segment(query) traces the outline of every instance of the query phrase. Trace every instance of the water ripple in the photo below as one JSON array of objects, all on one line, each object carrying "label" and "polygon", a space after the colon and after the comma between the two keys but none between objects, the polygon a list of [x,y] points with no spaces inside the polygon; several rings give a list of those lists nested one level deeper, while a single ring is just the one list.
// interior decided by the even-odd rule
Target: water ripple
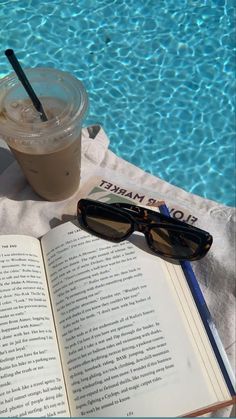
[{"label": "water ripple", "polygon": [[[102,123],[111,140],[111,149],[122,157],[152,173],[187,190],[229,205],[235,205],[235,186],[233,181],[235,162],[235,33],[233,0],[130,0],[82,0],[78,1],[46,0],[20,0],[16,2],[2,0],[0,9],[1,25],[0,33],[3,49],[13,47],[25,67],[46,66],[60,68],[71,72],[84,82],[90,97],[90,111],[86,123]],[[2,77],[9,72],[9,66],[3,54],[0,60],[0,73]]]}]

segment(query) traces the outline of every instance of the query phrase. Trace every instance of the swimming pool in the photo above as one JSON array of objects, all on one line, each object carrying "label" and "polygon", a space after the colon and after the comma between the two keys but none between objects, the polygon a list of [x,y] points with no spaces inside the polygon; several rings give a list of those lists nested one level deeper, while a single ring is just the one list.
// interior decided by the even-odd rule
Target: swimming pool
[{"label": "swimming pool", "polygon": [[39,66],[43,65],[67,70],[82,80],[88,91],[90,99],[90,110],[85,124],[99,123],[103,126],[111,141],[110,148],[118,155],[149,172],[189,191],[228,205],[235,205],[235,98],[235,45],[233,0],[45,0],[11,1],[0,0],[0,8],[2,53],[0,59],[0,77],[10,72],[9,64],[4,55],[4,49],[13,48],[24,67]]}]

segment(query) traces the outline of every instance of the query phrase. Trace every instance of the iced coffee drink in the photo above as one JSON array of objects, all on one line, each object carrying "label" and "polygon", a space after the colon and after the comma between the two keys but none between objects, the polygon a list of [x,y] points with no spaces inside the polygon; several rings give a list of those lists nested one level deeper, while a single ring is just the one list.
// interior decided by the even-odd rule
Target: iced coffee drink
[{"label": "iced coffee drink", "polygon": [[[22,170],[33,189],[42,197],[48,200],[55,201],[65,199],[75,193],[79,186],[81,158],[81,126],[87,107],[87,95],[81,83],[69,74],[51,69],[33,69],[28,71],[28,77],[38,92],[47,118],[47,122],[42,122],[39,114],[35,109],[29,98],[25,97],[25,93],[17,81],[13,88],[8,87],[0,98],[0,135],[8,144],[20,165]],[[0,91],[3,91],[0,81]]]}]

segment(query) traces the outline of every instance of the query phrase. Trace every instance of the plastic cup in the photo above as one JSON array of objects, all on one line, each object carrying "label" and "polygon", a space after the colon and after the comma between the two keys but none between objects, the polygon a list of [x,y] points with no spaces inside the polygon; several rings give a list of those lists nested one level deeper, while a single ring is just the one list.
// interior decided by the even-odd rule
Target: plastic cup
[{"label": "plastic cup", "polygon": [[50,68],[35,68],[24,70],[32,86],[40,99],[48,119],[45,123],[41,121],[40,114],[35,109],[25,90],[15,74],[7,76],[0,80],[0,134],[2,138],[8,145],[20,165],[25,176],[36,193],[47,200],[56,201],[66,199],[75,193],[79,188],[81,164],[81,135],[82,123],[88,107],[88,98],[83,84],[73,76],[66,72]]}]

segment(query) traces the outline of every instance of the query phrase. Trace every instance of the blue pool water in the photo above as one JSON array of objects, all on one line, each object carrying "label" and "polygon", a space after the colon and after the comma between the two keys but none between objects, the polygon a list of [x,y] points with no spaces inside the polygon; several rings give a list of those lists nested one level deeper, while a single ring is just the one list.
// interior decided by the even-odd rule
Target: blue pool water
[{"label": "blue pool water", "polygon": [[67,70],[82,80],[90,96],[90,110],[85,124],[101,123],[111,140],[110,148],[118,155],[149,172],[189,191],[228,205],[235,205],[235,116],[234,112],[235,76],[234,0],[46,0],[10,1],[0,0],[0,38],[2,49],[0,60],[0,77],[11,71],[4,55],[5,48],[13,48],[24,67],[37,66],[49,66]]}]

